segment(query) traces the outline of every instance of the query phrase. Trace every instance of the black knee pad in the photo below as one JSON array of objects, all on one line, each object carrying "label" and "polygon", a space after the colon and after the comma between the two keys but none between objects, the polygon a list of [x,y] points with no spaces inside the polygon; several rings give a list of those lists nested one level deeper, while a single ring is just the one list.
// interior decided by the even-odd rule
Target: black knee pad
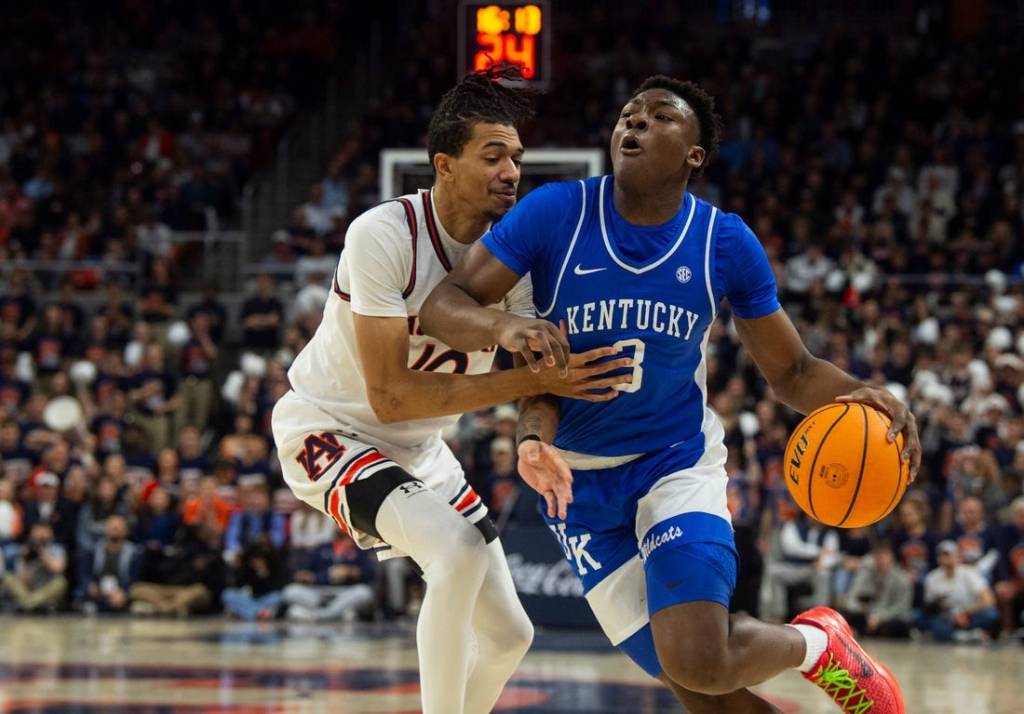
[{"label": "black knee pad", "polygon": [[406,484],[415,483],[417,488],[422,488],[420,482],[400,468],[396,466],[379,471],[368,477],[350,484],[346,486],[346,497],[352,526],[379,539],[381,537],[375,526],[376,517],[381,505],[390,493]]}]

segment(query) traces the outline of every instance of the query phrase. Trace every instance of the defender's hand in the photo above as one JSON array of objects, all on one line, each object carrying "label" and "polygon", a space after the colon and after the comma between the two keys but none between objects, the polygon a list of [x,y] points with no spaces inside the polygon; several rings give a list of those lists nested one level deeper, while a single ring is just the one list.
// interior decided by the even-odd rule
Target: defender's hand
[{"label": "defender's hand", "polygon": [[562,520],[566,519],[568,506],[572,501],[572,474],[567,464],[552,446],[544,442],[533,439],[522,441],[518,448],[518,470],[520,475],[527,484],[544,497],[547,504],[547,515],[552,518],[556,516]]},{"label": "defender's hand", "polygon": [[[631,383],[633,376],[632,371],[610,376],[609,372],[633,368],[633,358],[622,358],[609,360],[596,364],[590,364],[596,360],[618,354],[622,350],[612,347],[595,348],[583,353],[570,355],[567,373],[563,376],[556,367],[543,368],[538,376],[544,393],[565,397],[590,401],[608,401],[618,396],[620,392],[613,388],[618,385]],[[595,393],[591,390],[602,390]]]},{"label": "defender's hand", "polygon": [[904,462],[909,464],[908,482],[913,482],[920,467],[922,456],[922,449],[915,418],[906,405],[885,389],[868,387],[855,390],[852,394],[836,397],[835,402],[850,402],[867,404],[876,408],[890,416],[892,423],[886,439],[890,442],[894,441],[898,433],[902,433],[904,438],[904,447],[901,457]]}]

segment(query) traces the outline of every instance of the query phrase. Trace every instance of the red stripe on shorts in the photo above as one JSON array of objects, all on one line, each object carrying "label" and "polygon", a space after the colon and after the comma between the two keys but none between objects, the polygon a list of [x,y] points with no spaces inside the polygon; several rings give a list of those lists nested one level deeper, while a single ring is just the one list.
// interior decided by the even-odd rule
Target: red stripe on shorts
[{"label": "red stripe on shorts", "polygon": [[385,460],[385,457],[377,451],[373,451],[360,458],[351,465],[346,471],[344,475],[337,485],[344,486],[351,482],[358,474],[364,468],[380,461]]}]

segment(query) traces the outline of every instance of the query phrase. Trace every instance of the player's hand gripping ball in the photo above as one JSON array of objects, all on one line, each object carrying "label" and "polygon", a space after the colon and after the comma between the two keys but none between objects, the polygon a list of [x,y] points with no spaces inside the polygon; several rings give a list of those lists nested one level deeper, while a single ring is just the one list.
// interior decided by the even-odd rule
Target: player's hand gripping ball
[{"label": "player's hand gripping ball", "polygon": [[886,438],[891,426],[891,418],[866,403],[833,403],[822,407],[808,415],[792,434],[786,448],[784,467],[786,484],[793,499],[813,519],[830,526],[852,528],[867,526],[881,520],[896,507],[907,487],[910,467],[901,457],[905,441],[901,433],[891,442]]}]

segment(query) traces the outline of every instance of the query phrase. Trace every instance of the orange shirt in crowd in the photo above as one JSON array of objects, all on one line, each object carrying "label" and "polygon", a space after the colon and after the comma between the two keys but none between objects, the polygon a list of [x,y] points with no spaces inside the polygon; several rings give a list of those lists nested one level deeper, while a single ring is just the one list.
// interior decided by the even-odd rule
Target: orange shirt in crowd
[{"label": "orange shirt in crowd", "polygon": [[183,510],[183,520],[186,525],[192,525],[203,519],[204,508],[212,508],[214,516],[221,530],[226,529],[232,514],[235,509],[233,505],[219,497],[214,497],[212,501],[204,503],[202,498],[197,496],[187,500]]}]

